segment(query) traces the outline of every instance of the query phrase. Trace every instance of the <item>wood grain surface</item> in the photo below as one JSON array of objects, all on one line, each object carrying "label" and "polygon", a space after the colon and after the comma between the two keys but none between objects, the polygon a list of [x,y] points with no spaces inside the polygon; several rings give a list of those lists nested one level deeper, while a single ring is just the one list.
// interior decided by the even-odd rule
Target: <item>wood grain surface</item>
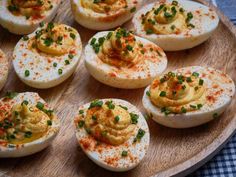
[{"label": "wood grain surface", "polygon": [[[152,120],[148,120],[151,136],[151,143],[147,155],[138,167],[128,172],[120,173],[113,173],[105,170],[99,167],[89,160],[79,147],[76,140],[72,122],[79,106],[96,98],[119,98],[127,100],[139,107],[141,111],[144,111],[141,101],[144,89],[130,90],[125,90],[108,87],[100,83],[91,77],[85,68],[82,60],[73,76],[59,86],[45,90],[39,90],[31,88],[22,83],[17,77],[11,65],[8,81],[4,89],[0,92],[0,96],[4,95],[6,91],[13,90],[18,92],[31,91],[39,92],[40,96],[46,100],[56,111],[61,121],[62,126],[58,136],[50,147],[36,154],[24,158],[8,159],[0,159],[0,175],[6,176],[19,177],[25,176],[30,177],[36,176],[41,177],[61,176],[65,177],[88,176],[104,177],[117,176],[141,177],[155,175],[161,176],[184,175],[192,171],[204,163],[214,152],[218,151],[236,129],[236,119],[235,115],[236,105],[235,98],[224,114],[220,117],[209,123],[195,128],[178,130],[164,127],[159,125]],[[226,72],[236,81],[236,29],[229,21],[219,10],[215,9],[220,17],[221,21],[215,34],[207,41],[199,46],[189,50],[177,52],[168,52],[168,70],[175,69],[180,67],[193,65],[210,66]],[[69,0],[64,0],[60,6],[54,21],[67,24],[76,28],[81,35],[84,46],[90,38],[96,32],[84,28],[77,24],[74,20],[71,12]],[[7,55],[10,60],[12,59],[12,52],[16,43],[21,37],[9,33],[4,29],[0,27],[0,47]],[[200,0],[201,3],[207,4],[204,0]]]}]

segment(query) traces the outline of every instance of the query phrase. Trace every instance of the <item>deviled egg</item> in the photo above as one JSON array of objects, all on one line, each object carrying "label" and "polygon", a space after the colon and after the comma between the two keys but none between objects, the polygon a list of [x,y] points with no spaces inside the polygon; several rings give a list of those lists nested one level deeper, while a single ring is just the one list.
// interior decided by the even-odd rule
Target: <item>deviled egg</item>
[{"label": "deviled egg", "polygon": [[69,77],[75,70],[79,62],[82,50],[82,46],[80,36],[78,32],[73,28],[69,26],[62,24],[56,24],[51,22],[47,24],[42,24],[35,32],[27,36],[23,36],[17,44],[14,50],[13,57],[13,65],[16,72],[20,79],[26,84],[32,87],[39,88],[49,88],[57,85],[61,83]]},{"label": "deviled egg", "polygon": [[233,80],[229,76],[222,72],[212,68],[208,68],[197,66],[193,66],[182,68],[164,75],[155,79],[150,86],[146,88],[143,98],[143,106],[155,121],[165,126],[176,128],[185,128],[197,126],[210,121],[221,115],[229,105],[235,92],[235,86]]},{"label": "deviled egg", "polygon": [[62,0],[1,0],[0,3],[0,24],[11,32],[17,34],[27,34],[31,33],[36,30],[40,23],[44,22],[48,22],[52,20],[55,15],[61,1]]},{"label": "deviled egg", "polygon": [[79,112],[74,121],[76,129],[76,136],[79,144],[88,157],[94,162],[98,165],[106,169],[113,171],[126,171],[131,169],[138,165],[145,155],[148,149],[150,136],[148,126],[145,119],[138,109],[133,105],[126,101],[118,99],[104,99],[102,100],[95,100],[90,103],[84,105],[79,108]]},{"label": "deviled egg", "polygon": [[136,11],[141,5],[142,4],[142,0],[71,0],[71,6],[74,17],[77,22],[83,26],[90,29],[97,30],[105,30],[120,26],[121,25],[133,17],[133,15]]},{"label": "deviled egg", "polygon": [[88,70],[93,77],[99,81],[103,83],[113,87],[130,89],[139,88],[146,86],[151,83],[152,80],[166,69],[167,65],[167,59],[165,54],[162,49],[155,44],[147,40],[134,35],[122,28],[119,28],[114,31],[107,31],[98,33],[89,40],[89,42],[85,48],[85,64]]},{"label": "deviled egg", "polygon": [[12,92],[8,92],[5,97],[0,100],[0,158],[17,157],[27,156],[40,151],[48,146],[56,136],[59,130],[60,124],[58,118],[48,106],[43,99],[39,97],[37,93],[30,92],[20,93]]},{"label": "deviled egg", "polygon": [[8,60],[5,55],[0,48],[0,90],[3,88],[6,82],[8,74],[9,69],[9,65]]},{"label": "deviled egg", "polygon": [[152,41],[158,45],[166,51],[174,51],[187,49],[198,45],[207,40],[217,28],[219,21],[217,14],[210,8],[199,3],[191,1],[181,0],[177,1],[165,0],[149,4],[145,6],[136,13],[133,19],[133,22],[136,34]]}]

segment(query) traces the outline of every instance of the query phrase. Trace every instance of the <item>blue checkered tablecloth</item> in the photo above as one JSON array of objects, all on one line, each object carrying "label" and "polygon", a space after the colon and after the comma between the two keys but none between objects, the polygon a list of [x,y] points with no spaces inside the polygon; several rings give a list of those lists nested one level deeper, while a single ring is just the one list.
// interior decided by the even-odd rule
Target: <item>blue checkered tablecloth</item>
[{"label": "blue checkered tablecloth", "polygon": [[[236,177],[236,133],[222,150],[211,160],[204,165],[193,173],[188,176],[191,177]],[[236,25],[236,0],[211,0],[212,3],[222,10],[225,14],[225,15],[229,17],[232,22]]]},{"label": "blue checkered tablecloth", "polygon": [[190,175],[188,176],[195,177],[236,177],[236,135],[234,135],[231,139],[226,145],[213,159],[206,163],[206,164]]}]

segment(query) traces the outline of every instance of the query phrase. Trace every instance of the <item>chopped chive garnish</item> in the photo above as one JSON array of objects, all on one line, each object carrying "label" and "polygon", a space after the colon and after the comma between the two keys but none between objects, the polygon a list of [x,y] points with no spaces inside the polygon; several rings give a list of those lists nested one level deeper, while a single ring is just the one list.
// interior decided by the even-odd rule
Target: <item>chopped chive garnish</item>
[{"label": "chopped chive garnish", "polygon": [[79,110],[79,114],[83,114],[84,112],[84,110]]},{"label": "chopped chive garnish", "polygon": [[203,85],[204,81],[205,80],[201,79],[199,81],[199,85]]},{"label": "chopped chive garnish", "polygon": [[130,9],[131,14],[132,13],[136,11],[136,7],[134,7]]},{"label": "chopped chive garnish", "polygon": [[55,61],[53,64],[53,67],[57,67],[57,63]]},{"label": "chopped chive garnish", "polygon": [[29,70],[25,70],[25,77],[28,77],[30,75],[30,71]]},{"label": "chopped chive garnish", "polygon": [[161,91],[160,95],[158,96],[165,97],[166,96],[166,92],[165,91]]},{"label": "chopped chive garnish", "polygon": [[71,60],[72,58],[73,60],[74,56],[73,54],[69,54],[68,56]]},{"label": "chopped chive garnish", "polygon": [[128,108],[124,106],[120,105],[119,106],[125,110],[128,110]]},{"label": "chopped chive garnish", "polygon": [[51,120],[47,120],[47,125],[50,126],[52,125],[52,121]]},{"label": "chopped chive garnish", "polygon": [[197,104],[197,107],[198,109],[202,108],[203,105],[201,104]]},{"label": "chopped chive garnish", "polygon": [[197,77],[199,77],[199,73],[195,72],[194,73],[193,71],[192,76]]},{"label": "chopped chive garnish", "polygon": [[58,69],[58,73],[60,76],[63,72],[63,70],[62,69]]},{"label": "chopped chive garnish", "polygon": [[131,122],[133,124],[137,124],[138,122],[139,116],[137,114],[131,113],[130,112]]},{"label": "chopped chive garnish", "polygon": [[191,108],[196,109],[197,109],[197,106],[194,105],[190,105]]},{"label": "chopped chive garnish", "polygon": [[69,65],[70,63],[70,61],[69,60],[65,60],[65,65]]},{"label": "chopped chive garnish", "polygon": [[114,120],[115,120],[116,123],[119,122],[120,118],[119,116],[115,116]]},{"label": "chopped chive garnish", "polygon": [[126,157],[128,155],[128,151],[122,151],[121,155],[122,157]]},{"label": "chopped chive garnish", "polygon": [[26,34],[25,36],[24,34],[23,39],[25,41],[29,40],[29,38]]},{"label": "chopped chive garnish", "polygon": [[150,93],[150,91],[146,91],[146,94],[149,98],[151,96]]},{"label": "chopped chive garnish", "polygon": [[73,33],[70,33],[70,37],[73,39],[77,38],[75,37],[77,36]]},{"label": "chopped chive garnish", "polygon": [[36,106],[39,110],[43,110],[44,106],[44,104],[40,102],[37,102]]},{"label": "chopped chive garnish", "polygon": [[181,110],[182,113],[186,113],[187,111],[188,110],[184,107],[182,107]]},{"label": "chopped chive garnish", "polygon": [[81,128],[84,126],[85,122],[82,120],[81,119],[78,123],[78,127]]},{"label": "chopped chive garnish", "polygon": [[101,107],[103,105],[103,101],[99,100],[94,100],[94,101],[90,103],[90,105],[88,109],[90,109],[94,107]]},{"label": "chopped chive garnish", "polygon": [[97,119],[98,118],[94,115],[92,115],[92,120],[96,121]]},{"label": "chopped chive garnish", "polygon": [[6,95],[4,96],[7,98],[12,99],[18,95],[18,93],[17,92],[13,92],[7,91]]}]

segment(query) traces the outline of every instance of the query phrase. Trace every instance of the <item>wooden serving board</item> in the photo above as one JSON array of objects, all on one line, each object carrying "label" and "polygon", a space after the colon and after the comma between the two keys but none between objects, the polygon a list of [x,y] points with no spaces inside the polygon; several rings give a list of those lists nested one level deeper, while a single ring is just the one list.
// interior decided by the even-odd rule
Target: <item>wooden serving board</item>
[{"label": "wooden serving board", "polygon": [[[90,176],[103,177],[118,176],[141,177],[154,175],[161,176],[170,176],[174,175],[181,176],[188,174],[210,159],[227,141],[233,134],[236,128],[236,103],[235,98],[224,114],[219,118],[207,124],[195,128],[178,130],[164,127],[159,125],[152,120],[148,120],[151,134],[151,141],[147,155],[138,167],[128,172],[120,173],[114,173],[104,170],[93,163],[82,151],[79,147],[76,141],[73,124],[73,119],[79,106],[96,98],[119,98],[127,100],[139,107],[141,111],[144,111],[141,101],[144,89],[130,90],[115,89],[104,85],[93,79],[85,69],[83,62],[81,62],[76,71],[68,80],[57,87],[45,90],[39,90],[31,88],[22,83],[17,77],[11,65],[8,81],[4,89],[0,93],[0,97],[10,90],[14,90],[18,92],[31,91],[39,92],[40,96],[42,97],[54,107],[61,121],[62,126],[59,134],[50,147],[36,154],[27,157],[14,159],[0,159],[0,175],[18,177],[27,176],[31,177],[36,176],[44,176],[48,177],[55,176],[71,177],[78,176]],[[214,35],[207,41],[199,46],[189,50],[177,52],[168,52],[168,70],[175,69],[180,67],[193,65],[210,66],[226,72],[236,81],[236,29],[220,11],[213,7],[217,12],[221,19],[219,26]],[[62,3],[55,19],[56,22],[64,23],[75,27],[81,35],[84,46],[89,39],[95,32],[82,27],[75,22],[71,13],[70,4],[69,0],[64,0]],[[12,53],[15,45],[21,37],[11,34],[0,27],[0,47],[7,55],[10,60],[12,59]],[[203,0],[199,2],[209,5]]]}]

